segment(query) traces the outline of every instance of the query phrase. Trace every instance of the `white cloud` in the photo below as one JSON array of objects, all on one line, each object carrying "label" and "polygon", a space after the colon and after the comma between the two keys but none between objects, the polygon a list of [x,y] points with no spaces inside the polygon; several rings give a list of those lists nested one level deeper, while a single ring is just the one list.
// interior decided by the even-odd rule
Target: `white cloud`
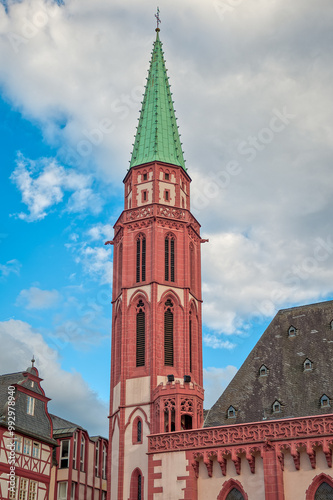
[{"label": "white cloud", "polygon": [[11,179],[20,191],[22,195],[22,202],[27,205],[29,213],[19,213],[18,217],[29,222],[39,220],[44,218],[53,206],[58,204],[63,201],[66,191],[75,191],[68,200],[67,209],[70,212],[83,212],[87,210],[97,215],[101,210],[102,206],[102,200],[98,194],[94,194],[91,188],[92,180],[91,176],[78,173],[71,169],[66,169],[62,166],[58,164],[56,160],[51,158],[42,158],[36,161],[25,158],[19,153],[16,167],[11,175]]},{"label": "white cloud", "polygon": [[36,310],[47,309],[51,308],[58,304],[61,296],[57,290],[43,290],[34,286],[29,289],[25,289],[20,292],[17,298],[16,303],[17,306],[24,307],[29,310],[36,309]]},{"label": "white cloud", "polygon": [[[272,316],[277,308],[332,296],[332,253],[324,259],[315,257],[319,239],[330,247],[333,204],[332,135],[333,109],[328,105],[332,100],[333,61],[330,47],[333,12],[329,0],[319,0],[319,6],[311,0],[268,2],[264,0],[244,0],[221,16],[220,2],[170,0],[161,9],[163,22],[161,34],[190,176],[193,180],[192,209],[210,240],[203,248],[204,318],[208,326],[218,332],[213,342],[221,342],[219,332],[226,334],[241,333],[255,315]],[[103,0],[70,0],[61,8],[35,0],[23,0],[0,17],[0,63],[3,70],[1,81],[7,97],[24,116],[40,124],[46,141],[59,148],[59,156],[64,162],[89,171],[105,182],[113,181],[119,186],[128,164],[145,74],[154,35],[151,5],[149,0],[107,3]],[[22,173],[22,186],[30,213],[22,218],[40,219],[69,192],[78,190],[54,183],[46,193],[33,181],[38,179],[29,171]],[[88,274],[104,277],[112,272],[105,269],[105,251],[86,243],[78,257]],[[94,241],[106,236],[97,226],[88,236]],[[71,207],[82,207],[83,196],[74,194]],[[38,12],[46,9],[45,26],[38,26]],[[35,26],[28,37],[26,19]],[[92,205],[97,214],[100,204],[93,197]],[[23,37],[20,44],[10,33]],[[276,122],[276,109],[282,118]],[[80,189],[91,189],[90,183]]]},{"label": "white cloud", "polygon": [[216,334],[204,334],[203,337],[203,341],[206,346],[215,349],[225,349],[230,350],[235,348],[236,344],[231,342],[228,340],[223,340],[219,338]]},{"label": "white cloud", "polygon": [[17,275],[21,274],[20,273],[21,264],[17,259],[14,259],[7,261],[6,264],[0,264],[0,277],[3,278],[7,277],[9,274],[13,273]]},{"label": "white cloud", "polygon": [[98,223],[90,228],[87,232],[87,234],[91,240],[95,241],[98,240],[111,239],[113,235],[113,226],[110,224],[106,224]]},{"label": "white cloud", "polygon": [[237,369],[235,366],[229,365],[224,368],[209,367],[203,370],[204,381],[205,395],[205,408],[208,409],[215,403],[236,373]]},{"label": "white cloud", "polygon": [[2,374],[25,370],[30,364],[30,360],[34,354],[39,374],[44,380],[42,384],[47,396],[53,400],[49,403],[49,411],[80,425],[88,430],[90,435],[99,434],[107,436],[107,417],[108,411],[106,402],[101,401],[96,394],[83,379],[79,373],[73,373],[63,370],[60,365],[58,352],[47,345],[41,335],[27,323],[18,320],[0,321],[0,345],[6,345],[6,349],[0,350],[0,362]]},{"label": "white cloud", "polygon": [[79,255],[76,259],[76,263],[81,263],[85,272],[93,277],[99,277],[101,284],[112,283],[113,265],[111,261],[111,256],[108,248],[100,247],[102,246],[94,247],[88,245],[84,245],[80,250]]}]

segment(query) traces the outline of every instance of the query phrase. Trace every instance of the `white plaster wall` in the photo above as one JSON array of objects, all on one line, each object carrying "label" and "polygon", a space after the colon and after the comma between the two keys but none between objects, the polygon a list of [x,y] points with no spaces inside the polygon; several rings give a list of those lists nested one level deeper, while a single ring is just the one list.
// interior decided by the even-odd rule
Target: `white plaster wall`
[{"label": "white plaster wall", "polygon": [[[148,441],[147,437],[150,433],[149,427],[146,423],[144,415],[140,410],[136,410],[134,414],[133,414],[125,432],[125,444],[124,473],[124,499],[128,499],[130,495],[130,485],[132,472],[137,468],[141,469],[144,479],[144,499],[147,500],[148,496]],[[136,416],[140,416],[143,422],[142,431],[143,432],[142,439],[142,444],[132,444],[132,426]],[[148,421],[150,421],[149,405],[143,407],[143,409],[147,415]],[[128,418],[133,408],[126,409],[126,422],[128,422]]]},{"label": "white plaster wall", "polygon": [[111,500],[117,500],[118,496],[118,474],[119,452],[119,431],[118,422],[116,422],[114,432],[112,437],[112,441],[111,474]]},{"label": "white plaster wall", "polygon": [[119,408],[120,402],[120,398],[121,382],[120,382],[114,387],[113,394],[113,404],[112,411],[114,412]]},{"label": "white plaster wall", "polygon": [[[159,202],[163,204],[167,203],[168,205],[174,206],[175,204],[175,200],[176,194],[175,185],[170,183],[164,182],[160,182],[159,185]],[[169,189],[170,193],[170,201],[166,202],[164,198],[164,191]]]},{"label": "white plaster wall", "polygon": [[241,483],[244,490],[247,494],[249,500],[265,500],[263,462],[260,457],[256,457],[255,474],[251,473],[249,465],[246,459],[242,457],[241,464],[241,474],[237,475],[234,464],[229,458],[227,461],[227,472],[226,476],[223,476],[220,466],[215,459],[213,463],[213,473],[212,477],[209,477],[205,464],[201,461],[199,466],[198,489],[198,500],[216,499],[222,488],[225,482],[232,478]]},{"label": "white plaster wall", "polygon": [[[137,197],[136,195],[137,202],[137,206],[142,206],[147,204],[148,203],[152,203],[153,199],[153,183],[151,182],[145,182],[144,184],[140,185],[137,186]],[[148,191],[147,195],[147,199],[146,201],[142,201],[142,191],[144,191],[144,189]]]},{"label": "white plaster wall", "polygon": [[128,200],[128,204],[127,208],[128,208],[132,207],[132,192],[131,192],[128,197],[127,200]]},{"label": "white plaster wall", "polygon": [[173,289],[175,293],[178,297],[182,306],[184,306],[184,290],[182,289],[174,288],[169,286],[159,285],[158,284],[157,294],[157,298],[159,302],[163,294],[164,293],[168,290]]},{"label": "white plaster wall", "polygon": [[[153,468],[155,473],[162,473],[162,479],[155,479],[154,483],[154,487],[163,487],[163,492],[154,494],[154,500],[176,500],[184,498],[184,489],[186,486],[186,480],[177,480],[177,477],[182,476],[188,476],[190,472],[186,471],[186,467],[188,464],[186,457],[185,451],[179,451],[181,452],[165,453],[155,455],[154,460],[162,460],[162,466]],[[206,496],[202,499],[208,500],[210,496]]]},{"label": "white plaster wall", "polygon": [[139,286],[128,290],[127,295],[127,304],[128,306],[133,296],[139,289],[144,291],[147,294],[149,302],[151,299],[151,285],[147,285],[145,286]]},{"label": "white plaster wall", "polygon": [[284,479],[284,484],[285,500],[304,500],[306,491],[312,482],[315,476],[319,475],[321,472],[333,478],[333,473],[332,469],[328,468],[325,455],[322,451],[317,451],[316,456],[316,469],[312,469],[308,455],[304,452],[301,453],[300,458],[300,471],[295,469],[293,458],[289,453],[285,455],[283,479]]},{"label": "white plaster wall", "polygon": [[[150,402],[150,376],[140,377],[126,380],[126,405],[138,405],[138,406],[144,402]],[[134,408],[130,408],[125,411],[132,412]],[[127,419],[129,415],[126,415]],[[143,407],[146,408],[146,406]]]}]

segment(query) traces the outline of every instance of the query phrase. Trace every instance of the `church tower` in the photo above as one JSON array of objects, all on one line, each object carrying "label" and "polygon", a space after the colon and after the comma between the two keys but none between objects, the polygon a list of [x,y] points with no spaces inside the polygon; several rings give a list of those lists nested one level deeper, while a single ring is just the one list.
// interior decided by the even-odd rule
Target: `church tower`
[{"label": "church tower", "polygon": [[200,226],[190,211],[190,178],[186,170],[159,33],[157,27],[150,65],[130,166],[124,180],[125,191],[124,210],[115,224],[113,244],[112,340],[109,457],[109,500],[148,499],[149,472],[148,467],[148,435],[201,427],[203,422],[202,350]]}]

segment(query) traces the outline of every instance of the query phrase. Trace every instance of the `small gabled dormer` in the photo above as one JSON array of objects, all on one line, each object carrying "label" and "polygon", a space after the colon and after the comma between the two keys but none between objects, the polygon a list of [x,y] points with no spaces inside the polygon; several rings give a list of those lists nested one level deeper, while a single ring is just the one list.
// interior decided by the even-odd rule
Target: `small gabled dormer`
[{"label": "small gabled dormer", "polygon": [[312,371],[313,367],[313,365],[312,361],[308,358],[307,357],[303,363],[303,371]]},{"label": "small gabled dormer", "polygon": [[269,371],[266,365],[262,364],[259,370],[259,376],[262,377],[268,376]]},{"label": "small gabled dormer", "polygon": [[325,394],[324,393],[320,399],[320,407],[323,408],[327,408],[331,407],[330,400],[330,398]]},{"label": "small gabled dormer", "polygon": [[236,413],[237,413],[235,408],[233,406],[229,406],[228,410],[227,411],[227,418],[229,419],[236,418]]},{"label": "small gabled dormer", "polygon": [[288,330],[288,337],[295,337],[297,332],[297,329],[292,325],[291,325]]},{"label": "small gabled dormer", "polygon": [[272,405],[272,413],[276,414],[277,413],[281,413],[282,409],[282,407],[281,403],[277,400],[276,399]]}]

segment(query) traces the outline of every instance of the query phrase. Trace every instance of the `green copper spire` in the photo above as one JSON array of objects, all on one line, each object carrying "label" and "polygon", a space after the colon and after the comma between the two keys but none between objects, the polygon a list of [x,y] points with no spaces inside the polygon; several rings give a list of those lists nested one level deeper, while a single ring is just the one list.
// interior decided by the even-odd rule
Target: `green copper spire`
[{"label": "green copper spire", "polygon": [[147,82],[138,125],[130,164],[130,168],[135,166],[153,161],[160,161],[180,166],[185,169],[185,164],[172,100],[162,48],[162,44],[159,38],[159,28],[156,29],[157,35],[154,44]]}]

